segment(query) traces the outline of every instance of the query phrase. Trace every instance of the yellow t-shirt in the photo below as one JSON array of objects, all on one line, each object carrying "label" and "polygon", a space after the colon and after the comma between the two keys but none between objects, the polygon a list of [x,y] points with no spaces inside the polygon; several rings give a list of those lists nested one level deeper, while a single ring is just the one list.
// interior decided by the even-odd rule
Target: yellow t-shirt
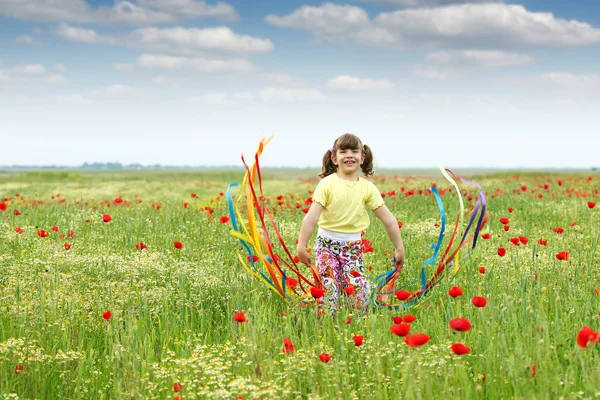
[{"label": "yellow t-shirt", "polygon": [[319,226],[325,229],[336,232],[345,233],[354,233],[362,231],[368,228],[370,220],[367,212],[365,206],[373,211],[385,203],[377,187],[371,182],[359,176],[359,181],[352,182],[341,179],[334,173],[320,180],[313,194],[313,201],[319,203],[324,209],[318,221]]}]

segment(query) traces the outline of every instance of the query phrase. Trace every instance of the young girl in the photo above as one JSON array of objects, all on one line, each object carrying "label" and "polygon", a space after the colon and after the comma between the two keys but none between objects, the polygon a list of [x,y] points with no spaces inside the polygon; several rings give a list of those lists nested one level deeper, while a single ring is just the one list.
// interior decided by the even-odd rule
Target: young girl
[{"label": "young girl", "polygon": [[354,299],[355,306],[366,312],[370,295],[369,283],[364,274],[364,267],[362,255],[361,232],[368,228],[370,221],[365,206],[372,210],[377,217],[383,222],[387,233],[395,249],[395,265],[402,267],[404,260],[404,248],[399,232],[397,221],[386,206],[378,189],[373,183],[359,176],[359,168],[365,177],[373,174],[373,156],[369,147],[363,144],[359,138],[352,134],[344,134],[335,140],[333,147],[326,152],[323,159],[321,179],[314,192],[311,206],[303,220],[298,240],[297,253],[300,261],[307,265],[312,264],[306,248],[317,224],[319,225],[315,246],[317,267],[326,291],[324,296],[333,315],[339,306],[340,295],[344,295]]}]

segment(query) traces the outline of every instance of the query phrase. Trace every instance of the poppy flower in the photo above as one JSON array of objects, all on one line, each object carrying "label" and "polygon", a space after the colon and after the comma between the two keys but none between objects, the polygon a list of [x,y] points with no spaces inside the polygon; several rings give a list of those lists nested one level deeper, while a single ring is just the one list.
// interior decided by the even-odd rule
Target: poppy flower
[{"label": "poppy flower", "polygon": [[345,288],[344,289],[347,295],[351,296],[355,294],[355,288],[353,286],[349,286]]},{"label": "poppy flower", "polygon": [[300,261],[299,257],[298,256],[294,256],[293,258],[293,262],[295,263],[299,263]]},{"label": "poppy flower", "polygon": [[470,352],[470,348],[460,343],[453,343],[451,347],[453,353],[459,355],[464,355],[469,353]]},{"label": "poppy flower", "polygon": [[580,347],[585,348],[591,343],[596,342],[600,340],[600,333],[593,331],[589,326],[584,326],[580,331],[577,336],[577,343]]},{"label": "poppy flower", "polygon": [[463,289],[458,286],[452,286],[448,292],[449,295],[454,298],[458,297],[463,295]]},{"label": "poppy flower", "polygon": [[174,400],[184,400],[183,397],[177,396],[172,399]]},{"label": "poppy flower", "polygon": [[450,320],[449,325],[452,330],[464,332],[469,331],[472,327],[470,321],[464,318],[455,318],[455,319]]},{"label": "poppy flower", "polygon": [[286,281],[286,286],[290,288],[290,289],[294,289],[297,286],[298,282],[296,279],[292,278],[287,278]]},{"label": "poppy flower", "polygon": [[553,232],[561,234],[564,232],[564,229],[560,227],[557,227],[553,229]]},{"label": "poppy flower", "polygon": [[286,338],[283,339],[284,346],[282,351],[286,354],[292,353],[295,349],[295,347],[290,339]]},{"label": "poppy flower", "polygon": [[246,322],[246,318],[244,313],[242,312],[236,312],[233,317],[234,321],[239,322],[237,323],[242,323]]},{"label": "poppy flower", "polygon": [[509,213],[512,213],[513,212],[513,208],[512,207],[508,207],[508,209],[507,209]]},{"label": "poppy flower", "polygon": [[4,211],[2,212],[6,211],[7,207],[7,205],[5,204],[6,203],[0,202],[0,211]]},{"label": "poppy flower", "polygon": [[402,321],[405,323],[411,323],[415,321],[416,320],[416,316],[412,314],[408,314],[402,317]]},{"label": "poppy flower", "polygon": [[430,337],[426,334],[422,333],[418,333],[408,336],[406,336],[404,341],[408,346],[413,347],[418,347],[430,341]]},{"label": "poppy flower", "polygon": [[110,310],[106,310],[108,311],[105,311],[102,315],[103,318],[108,321],[109,319],[110,321],[111,315],[112,315]]},{"label": "poppy flower", "polygon": [[372,243],[372,242],[366,239],[361,239],[361,243],[364,254],[365,253],[373,252]]},{"label": "poppy flower", "polygon": [[17,209],[15,209],[14,208],[13,213],[15,216],[20,216],[21,214],[19,210]]},{"label": "poppy flower", "polygon": [[105,223],[111,222],[112,218],[111,216],[107,214],[103,214],[102,217],[102,221]]},{"label": "poppy flower", "polygon": [[549,240],[545,238],[541,238],[538,240],[538,244],[540,245],[547,246],[548,241]]},{"label": "poppy flower", "polygon": [[354,335],[353,338],[355,346],[359,347],[360,346],[363,344],[364,336],[360,335]]},{"label": "poppy flower", "polygon": [[481,235],[482,238],[486,240],[488,240],[492,237],[491,236],[489,233],[485,233]]},{"label": "poppy flower", "polygon": [[506,249],[501,247],[502,248],[498,248],[498,254],[500,257],[504,257],[506,254]]},{"label": "poppy flower", "polygon": [[59,238],[63,239],[64,237],[65,239],[65,235],[61,233],[59,236]]},{"label": "poppy flower", "polygon": [[229,217],[224,215],[220,217],[220,222],[221,224],[225,224],[229,222],[230,218]]},{"label": "poppy flower", "polygon": [[65,243],[64,245],[64,249],[66,250],[70,250],[70,249],[72,245],[68,243]]},{"label": "poppy flower", "polygon": [[[257,262],[259,260],[258,256],[254,255],[252,255],[252,260],[253,262]],[[248,256],[247,259],[247,261],[251,262],[250,261],[250,256]]]},{"label": "poppy flower", "polygon": [[479,273],[481,274],[485,274],[486,271],[484,267],[480,267],[479,269]]},{"label": "poppy flower", "polygon": [[324,363],[328,363],[332,358],[333,357],[329,354],[327,353],[323,353],[319,355],[319,359]]},{"label": "poppy flower", "polygon": [[405,290],[402,289],[395,292],[395,296],[399,299],[397,300],[405,300],[411,296],[411,293]]},{"label": "poppy flower", "polygon": [[526,191],[527,190],[527,186],[526,185],[522,185],[521,188],[522,191]]},{"label": "poppy flower", "polygon": [[393,316],[392,319],[395,324],[399,324],[402,323],[403,320],[401,316]]},{"label": "poppy flower", "polygon": [[500,222],[504,225],[508,224],[509,223],[509,219],[504,217],[502,218],[500,218]]},{"label": "poppy flower", "polygon": [[596,205],[596,203],[591,201],[587,202],[587,204],[588,208],[593,209]]},{"label": "poppy flower", "polygon": [[20,374],[24,369],[24,366],[21,364],[17,364],[15,367],[15,372],[16,374]]},{"label": "poppy flower", "polygon": [[143,242],[141,242],[135,245],[135,246],[137,250],[142,250],[147,248],[146,244]]},{"label": "poppy flower", "polygon": [[50,234],[46,231],[42,229],[43,230],[38,230],[37,235],[40,237],[48,237],[49,235]]},{"label": "poppy flower", "polygon": [[[401,221],[397,221],[398,227],[399,229],[402,228],[403,224]],[[592,208],[591,206],[590,208]]]},{"label": "poppy flower", "polygon": [[177,382],[176,381],[173,385],[173,391],[177,393],[178,392],[183,388],[183,385],[181,383]]},{"label": "poppy flower", "polygon": [[23,231],[22,228],[18,227],[16,229],[15,227],[15,232],[18,234],[22,234]]},{"label": "poppy flower", "polygon": [[530,367],[529,366],[526,368],[531,369],[532,373],[531,378],[534,378],[536,376],[537,370],[537,366],[538,365],[534,364]]},{"label": "poppy flower", "polygon": [[569,252],[565,251],[563,251],[556,254],[556,258],[559,260],[568,261],[569,259]]},{"label": "poppy flower", "polygon": [[481,307],[482,308],[486,306],[487,301],[485,297],[477,296],[476,296],[472,298],[472,304],[477,307]]},{"label": "poppy flower", "polygon": [[349,316],[346,320],[346,324],[350,324],[352,322],[352,318],[350,317]]},{"label": "poppy flower", "polygon": [[183,246],[181,242],[177,241],[174,242],[174,247],[177,249],[182,249]]},{"label": "poppy flower", "polygon": [[192,193],[191,196],[191,198],[196,198],[197,196],[197,194],[196,193]]},{"label": "poppy flower", "polygon": [[509,230],[510,228],[510,226],[508,225],[504,225],[503,228],[505,232]]},{"label": "poppy flower", "polygon": [[401,324],[396,324],[392,325],[390,329],[392,333],[398,336],[405,336],[409,333],[411,329],[411,325],[403,323],[399,323]]},{"label": "poppy flower", "polygon": [[510,242],[514,245],[517,246],[521,245],[520,244],[519,238],[513,237],[514,238],[510,238]]},{"label": "poppy flower", "polygon": [[360,272],[359,272],[355,270],[351,270],[350,273],[351,276],[354,277],[359,277],[361,276]]},{"label": "poppy flower", "polygon": [[311,296],[316,299],[323,297],[325,290],[321,288],[313,287],[311,287],[310,290]]},{"label": "poppy flower", "polygon": [[519,236],[519,240],[523,245],[527,245],[528,243],[528,238],[524,236]]}]

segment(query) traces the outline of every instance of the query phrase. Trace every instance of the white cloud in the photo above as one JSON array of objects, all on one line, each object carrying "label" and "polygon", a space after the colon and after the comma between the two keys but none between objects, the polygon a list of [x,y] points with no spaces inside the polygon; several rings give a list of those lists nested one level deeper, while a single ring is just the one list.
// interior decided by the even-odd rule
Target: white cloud
[{"label": "white cloud", "polygon": [[66,78],[60,72],[62,71],[50,71],[44,66],[40,64],[25,64],[13,66],[12,68],[4,69],[0,67],[0,80],[4,82],[7,85],[36,88],[41,85],[53,85],[62,84],[67,82]]},{"label": "white cloud", "polygon": [[72,23],[119,24],[145,25],[149,24],[170,23],[185,19],[195,19],[207,17],[213,17],[228,21],[232,21],[238,18],[234,8],[229,4],[220,2],[213,6],[201,0],[140,0],[136,2],[121,0],[116,0],[112,6],[101,6],[95,7],[83,0],[0,0],[0,15],[22,20],[35,21],[52,21]]},{"label": "white cloud", "polygon": [[394,86],[390,81],[386,80],[378,79],[363,78],[346,75],[341,75],[336,77],[329,79],[327,83],[327,87],[333,89],[338,89],[356,91],[373,91],[390,89]]},{"label": "white cloud", "polygon": [[97,34],[95,30],[81,28],[68,25],[62,23],[57,29],[56,33],[62,38],[67,40],[87,43],[102,44],[116,44],[114,40],[110,36],[106,36]]},{"label": "white cloud", "polygon": [[441,7],[415,8],[404,9],[393,12],[381,13],[371,20],[362,8],[351,6],[339,6],[327,3],[319,7],[304,6],[285,16],[267,15],[266,21],[277,26],[309,31],[319,39],[330,40],[349,39],[365,45],[395,48],[428,48],[432,47],[500,49],[546,47],[582,46],[600,43],[600,29],[580,21],[557,18],[551,13],[528,11],[524,6],[499,3],[469,4],[451,5]]},{"label": "white cloud", "polygon": [[20,44],[30,44],[28,45],[34,44],[34,40],[32,36],[26,35],[22,35],[15,38],[15,43]]},{"label": "white cloud", "polygon": [[61,104],[66,105],[74,105],[78,106],[83,105],[89,105],[93,103],[91,99],[85,96],[78,93],[75,93],[70,95],[56,96],[56,100]]},{"label": "white cloud", "polygon": [[597,92],[600,88],[600,74],[584,74],[562,73],[548,73],[541,75],[540,79],[544,82],[554,87],[562,89],[581,91],[581,90]]},{"label": "white cloud", "polygon": [[442,69],[435,67],[427,66],[418,64],[412,67],[412,75],[431,80],[444,80],[460,76],[454,72],[447,69]]},{"label": "white cloud", "polygon": [[113,63],[113,67],[117,70],[121,72],[130,72],[134,71],[134,64],[130,63]]},{"label": "white cloud", "polygon": [[119,96],[122,95],[129,95],[137,92],[139,91],[135,88],[129,85],[121,84],[114,84],[104,89],[104,93],[106,94]]},{"label": "white cloud", "polygon": [[174,71],[195,71],[205,73],[248,73],[256,70],[256,66],[248,61],[243,59],[219,59],[197,58],[176,57],[162,54],[143,54],[137,58],[137,65],[142,68],[167,70]]},{"label": "white cloud", "polygon": [[526,55],[516,53],[491,50],[463,50],[459,51],[442,51],[430,53],[426,58],[426,60],[433,63],[442,64],[476,65],[497,67],[527,65],[533,63],[533,58]]},{"label": "white cloud", "polygon": [[67,68],[64,64],[60,63],[56,63],[53,67],[53,70],[60,73],[65,73],[67,72]]},{"label": "white cloud", "polygon": [[323,93],[316,89],[305,88],[280,88],[270,87],[260,90],[258,97],[262,100],[266,102],[308,102],[320,101],[325,99]]},{"label": "white cloud", "polygon": [[357,0],[366,3],[375,3],[386,4],[396,6],[419,7],[427,6],[446,5],[454,4],[477,3],[482,3],[503,2],[503,0]]}]

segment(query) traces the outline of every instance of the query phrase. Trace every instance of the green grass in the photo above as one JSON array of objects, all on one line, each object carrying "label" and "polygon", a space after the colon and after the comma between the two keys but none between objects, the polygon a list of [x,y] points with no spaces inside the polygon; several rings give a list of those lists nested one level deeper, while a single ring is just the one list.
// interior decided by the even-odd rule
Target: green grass
[{"label": "green grass", "polygon": [[[288,304],[242,269],[235,252],[246,256],[238,240],[230,235],[231,224],[221,224],[218,217],[228,214],[223,195],[229,183],[242,180],[244,171],[60,172],[27,172],[4,177],[0,184],[0,199],[7,197],[7,210],[0,214],[0,395],[6,398],[174,398],[313,398],[373,399],[422,398],[594,398],[600,396],[600,344],[584,349],[576,345],[577,334],[584,325],[600,332],[599,260],[600,206],[590,209],[586,201],[597,200],[600,176],[579,175],[503,173],[477,176],[488,197],[491,240],[481,240],[475,253],[454,277],[449,274],[420,304],[407,310],[372,309],[367,317],[356,315],[350,307],[343,307],[338,316],[318,319],[313,305]],[[386,197],[386,204],[403,224],[401,232],[408,256],[402,282],[414,283],[437,235],[438,210],[433,197],[424,195],[404,196],[399,188],[425,190],[434,181],[442,189],[450,186],[435,174],[415,179],[399,171],[385,171],[385,181],[378,174],[374,181],[383,193],[395,190],[397,195]],[[265,170],[264,193],[287,243],[293,249],[304,214],[294,205],[304,202],[316,183],[316,171]],[[366,234],[376,251],[364,255],[370,279],[391,267],[387,250],[393,250],[381,223],[371,214],[372,224]],[[411,348],[390,332],[393,315],[414,314],[411,333],[426,332],[432,340],[419,348]],[[453,332],[447,324],[455,317],[469,318],[474,328],[468,332]],[[456,219],[458,200],[449,193],[443,196],[450,224]],[[456,357],[449,348],[453,342],[470,346],[470,354]],[[454,300],[446,293],[452,285],[462,286],[465,295]],[[283,354],[283,337],[291,338],[296,348],[292,354]],[[478,309],[470,303],[473,296],[487,297],[487,307]],[[528,245],[512,246],[509,237],[528,236]],[[231,319],[236,311],[244,311],[248,321],[240,325]],[[498,219],[509,217],[511,229],[505,233]],[[571,253],[568,262],[555,259],[559,250]],[[364,345],[355,347],[352,335],[365,335]],[[334,357],[324,364],[317,356],[325,351]],[[507,257],[497,256],[498,246],[507,248]],[[284,206],[277,206],[277,195],[287,196]],[[48,238],[37,237],[38,228],[50,232]],[[184,385],[179,394],[173,391],[174,381]],[[540,237],[549,238],[547,247],[536,244]],[[102,223],[102,213],[111,214],[112,222]],[[101,317],[107,309],[113,315],[108,322]],[[142,241],[148,246],[140,252],[134,246]],[[125,202],[115,206],[112,201],[120,195]],[[563,235],[552,232],[556,226],[565,228]],[[173,241],[182,241],[183,249],[174,249]],[[528,185],[527,193],[515,193],[523,185]],[[58,236],[73,231],[74,238]],[[550,184],[547,190],[536,185]]]}]

